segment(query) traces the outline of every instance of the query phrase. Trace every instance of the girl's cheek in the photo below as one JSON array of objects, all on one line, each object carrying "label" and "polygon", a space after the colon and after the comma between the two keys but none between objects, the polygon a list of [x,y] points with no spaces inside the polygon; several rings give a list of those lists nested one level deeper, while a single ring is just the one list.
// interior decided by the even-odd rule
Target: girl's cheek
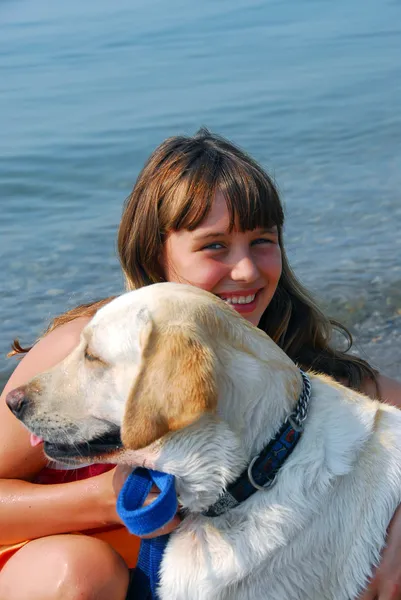
[{"label": "girl's cheek", "polygon": [[212,291],[216,286],[225,276],[226,269],[221,265],[216,264],[213,260],[193,268],[188,274],[191,281],[194,285],[208,291]]},{"label": "girl's cheek", "polygon": [[264,260],[260,263],[260,269],[272,275],[280,277],[282,269],[282,259],[281,252],[278,247],[277,250],[269,256],[266,256]]}]

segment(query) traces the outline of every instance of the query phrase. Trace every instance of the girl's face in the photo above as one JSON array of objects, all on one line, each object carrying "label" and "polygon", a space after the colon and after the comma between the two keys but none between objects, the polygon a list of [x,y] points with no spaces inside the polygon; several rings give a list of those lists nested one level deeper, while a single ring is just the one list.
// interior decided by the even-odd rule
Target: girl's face
[{"label": "girl's face", "polygon": [[276,290],[281,273],[282,266],[277,227],[266,229],[261,228],[241,232],[235,228],[229,233],[229,214],[223,194],[218,191],[208,216],[193,232],[185,229],[168,233],[164,247],[162,261],[166,279],[173,282],[187,283],[213,293],[231,304],[240,314],[254,325],[258,324],[263,313],[269,304]]}]

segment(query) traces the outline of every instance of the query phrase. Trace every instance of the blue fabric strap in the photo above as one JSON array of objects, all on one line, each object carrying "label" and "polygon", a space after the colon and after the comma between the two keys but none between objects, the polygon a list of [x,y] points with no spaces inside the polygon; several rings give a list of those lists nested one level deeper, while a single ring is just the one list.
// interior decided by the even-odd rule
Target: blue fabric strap
[{"label": "blue fabric strap", "polygon": [[[175,481],[173,476],[156,471],[138,468],[128,477],[117,499],[117,512],[131,534],[139,536],[150,534],[164,526],[173,518],[177,511],[178,505],[175,489]],[[157,588],[159,580],[159,572],[164,550],[168,541],[169,535],[164,535],[155,538],[142,540],[136,569],[134,574],[132,586],[135,591],[135,597],[141,600],[157,598]],[[142,506],[151,489],[152,485],[156,485],[160,491],[159,497],[147,506]]]}]

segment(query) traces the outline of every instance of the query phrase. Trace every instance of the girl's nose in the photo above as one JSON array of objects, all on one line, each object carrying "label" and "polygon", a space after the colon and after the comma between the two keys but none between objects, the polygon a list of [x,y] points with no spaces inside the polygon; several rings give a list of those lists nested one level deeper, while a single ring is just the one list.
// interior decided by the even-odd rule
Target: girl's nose
[{"label": "girl's nose", "polygon": [[257,266],[251,256],[247,255],[248,256],[244,256],[236,262],[232,268],[231,274],[231,278],[236,281],[241,281],[249,283],[255,281],[259,278],[259,270]]}]

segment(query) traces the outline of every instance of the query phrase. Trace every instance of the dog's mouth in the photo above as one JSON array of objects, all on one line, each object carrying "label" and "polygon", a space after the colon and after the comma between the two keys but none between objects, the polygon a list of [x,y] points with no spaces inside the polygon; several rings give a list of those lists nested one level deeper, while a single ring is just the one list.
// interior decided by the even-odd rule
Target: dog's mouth
[{"label": "dog's mouth", "polygon": [[54,442],[44,441],[44,451],[49,458],[56,459],[72,459],[103,456],[117,451],[123,447],[121,439],[120,429],[117,428],[111,431],[84,443],[70,444],[65,444]]}]

